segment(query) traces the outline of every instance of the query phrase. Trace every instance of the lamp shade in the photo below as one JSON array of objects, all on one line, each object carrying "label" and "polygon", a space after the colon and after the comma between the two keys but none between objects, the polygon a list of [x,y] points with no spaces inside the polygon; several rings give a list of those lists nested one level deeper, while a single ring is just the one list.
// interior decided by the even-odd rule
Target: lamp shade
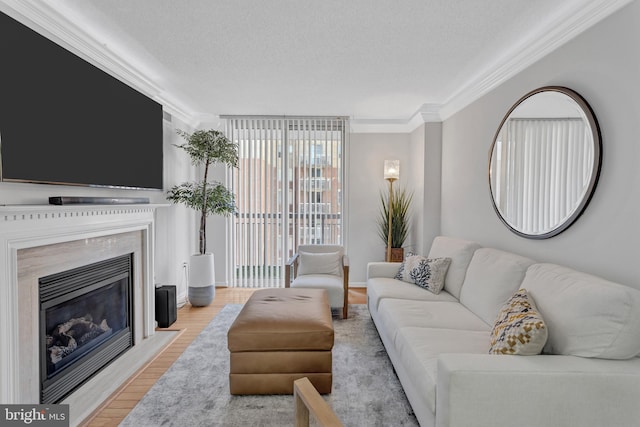
[{"label": "lamp shade", "polygon": [[395,180],[399,179],[399,170],[400,160],[384,160],[384,179],[390,179]]}]

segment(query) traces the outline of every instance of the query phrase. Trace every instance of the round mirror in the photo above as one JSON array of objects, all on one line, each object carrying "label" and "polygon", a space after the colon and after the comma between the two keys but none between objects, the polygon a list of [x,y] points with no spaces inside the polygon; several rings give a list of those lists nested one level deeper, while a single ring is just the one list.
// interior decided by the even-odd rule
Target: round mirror
[{"label": "round mirror", "polygon": [[537,89],[525,95],[507,112],[498,129],[490,150],[489,177],[491,194],[494,208],[505,225],[515,233],[526,238],[540,239],[552,237],[567,229],[584,211],[596,187],[601,163],[601,137],[597,121],[587,102],[577,93],[567,88],[550,86]]}]

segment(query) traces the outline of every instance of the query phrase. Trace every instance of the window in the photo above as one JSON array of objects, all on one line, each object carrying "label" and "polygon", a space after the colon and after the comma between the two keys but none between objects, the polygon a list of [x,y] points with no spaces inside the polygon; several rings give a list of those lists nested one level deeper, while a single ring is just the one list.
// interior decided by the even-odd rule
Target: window
[{"label": "window", "polygon": [[270,287],[283,286],[283,266],[300,244],[343,244],[344,228],[343,196],[344,178],[344,153],[349,121],[345,118],[226,117],[226,135],[239,146],[239,168],[232,172],[231,182],[239,211],[231,219],[229,268],[232,286],[249,287]]}]

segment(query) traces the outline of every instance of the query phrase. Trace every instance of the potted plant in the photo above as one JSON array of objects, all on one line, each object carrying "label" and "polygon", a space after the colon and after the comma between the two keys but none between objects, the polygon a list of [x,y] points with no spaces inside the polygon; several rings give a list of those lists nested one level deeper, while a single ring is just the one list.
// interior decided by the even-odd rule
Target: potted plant
[{"label": "potted plant", "polygon": [[212,214],[223,215],[228,215],[236,211],[234,194],[221,183],[217,181],[208,182],[207,178],[210,165],[220,163],[233,167],[238,167],[238,147],[227,138],[222,132],[215,130],[199,130],[192,134],[179,130],[178,134],[185,139],[186,143],[175,146],[185,150],[189,155],[194,166],[204,165],[203,179],[197,182],[189,182],[174,186],[167,192],[167,199],[174,203],[181,203],[195,210],[200,213],[199,236],[199,252],[191,256],[189,266],[189,301],[194,306],[205,306],[211,303],[215,295],[215,282],[214,259],[213,254],[207,252],[206,239],[206,227],[207,217]]},{"label": "potted plant", "polygon": [[[380,214],[378,220],[378,232],[386,247],[388,247],[389,236],[391,236],[391,262],[399,262],[403,260],[404,252],[403,245],[408,235],[410,215],[409,211],[412,199],[412,193],[408,193],[406,189],[402,189],[386,197],[382,192],[380,193],[381,205]],[[389,234],[389,206],[391,207],[391,231]],[[388,204],[391,197],[391,205]]]}]

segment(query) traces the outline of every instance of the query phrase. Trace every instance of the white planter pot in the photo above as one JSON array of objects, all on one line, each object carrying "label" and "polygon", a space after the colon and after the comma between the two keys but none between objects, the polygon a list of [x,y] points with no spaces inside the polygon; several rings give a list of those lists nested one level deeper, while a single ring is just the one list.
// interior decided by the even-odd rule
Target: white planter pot
[{"label": "white planter pot", "polygon": [[209,253],[203,255],[199,254],[195,254],[190,257],[189,270],[189,281],[188,298],[192,306],[207,306],[213,301],[215,294],[215,281],[214,258],[213,254]]}]

